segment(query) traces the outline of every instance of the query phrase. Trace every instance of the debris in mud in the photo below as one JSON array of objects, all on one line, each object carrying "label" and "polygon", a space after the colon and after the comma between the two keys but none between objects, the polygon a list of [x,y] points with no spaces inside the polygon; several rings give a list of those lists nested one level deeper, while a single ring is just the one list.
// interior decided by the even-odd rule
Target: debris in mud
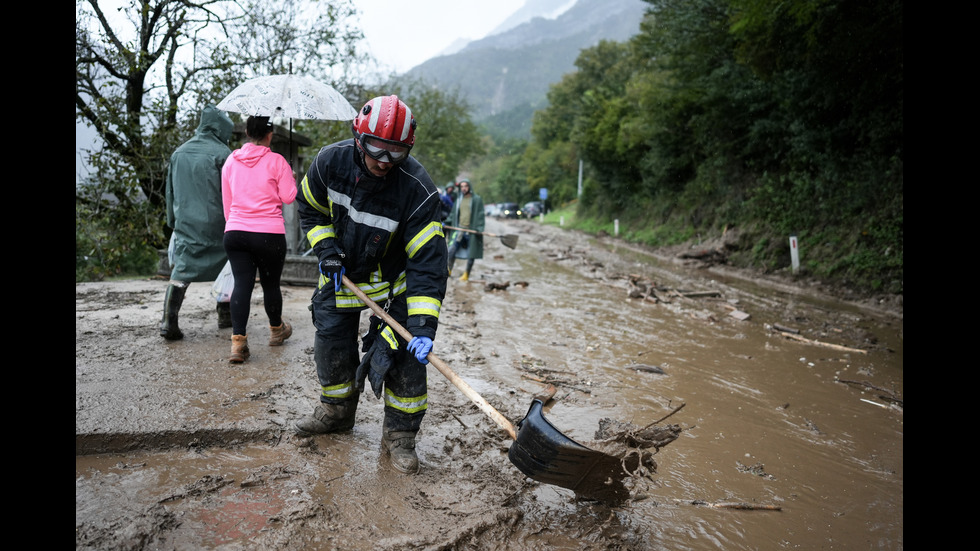
[{"label": "debris in mud", "polygon": [[251,473],[239,484],[243,488],[248,488],[262,485],[266,484],[264,480],[261,476],[256,473]]},{"label": "debris in mud", "polygon": [[739,310],[731,310],[728,315],[740,321],[744,321],[750,318],[750,314]]},{"label": "debris in mud", "polygon": [[711,249],[703,249],[693,252],[679,254],[677,258],[689,260],[697,260],[705,267],[714,265],[727,263],[727,253],[722,249],[716,247]]},{"label": "debris in mud", "polygon": [[484,289],[486,292],[490,292],[498,290],[505,290],[509,287],[510,283],[508,280],[507,282],[501,283],[489,282],[485,285]]},{"label": "debris in mud", "polygon": [[845,352],[852,352],[862,354],[867,354],[867,350],[859,349],[820,341],[806,338],[794,333],[783,331],[775,325],[766,324],[765,327],[770,330],[773,334],[779,335],[791,340],[804,343],[828,348]]},{"label": "debris in mud", "polygon": [[[631,479],[635,482],[640,479],[651,479],[657,471],[657,464],[653,457],[662,448],[677,439],[682,430],[678,425],[659,425],[660,420],[643,427],[637,427],[631,424],[603,417],[599,422],[599,428],[595,434],[596,442],[589,444],[589,449],[609,457],[603,465],[605,472],[617,472],[621,474],[617,477],[611,476],[603,488],[585,488],[576,492],[580,497],[597,499],[612,505],[617,505],[628,498],[629,491],[623,483],[623,479]],[[618,461],[619,465],[613,466],[612,461]],[[683,405],[673,411],[679,410]]]},{"label": "debris in mud", "polygon": [[654,366],[643,364],[634,364],[627,366],[627,368],[635,371],[640,372],[659,374],[663,375],[666,374],[662,367],[658,366]]},{"label": "debris in mud", "polygon": [[874,385],[867,381],[858,381],[842,379],[837,379],[837,382],[852,385],[861,386],[876,391],[878,398],[894,403],[900,407],[904,407],[904,403],[903,398],[894,392]]},{"label": "debris in mud", "polygon": [[159,503],[164,503],[181,499],[191,496],[195,496],[215,492],[228,485],[234,483],[234,479],[226,479],[221,476],[206,475],[196,482],[189,485],[182,491],[159,500]]},{"label": "debris in mud", "polygon": [[795,334],[799,334],[801,330],[794,328],[784,326],[777,323],[772,324],[773,329],[777,330],[781,332]]},{"label": "debris in mud", "polygon": [[765,471],[763,463],[757,463],[750,466],[745,465],[740,462],[736,461],[738,471],[744,473],[752,474],[770,480],[775,480],[775,477]]},{"label": "debris in mud", "polygon": [[754,504],[743,502],[718,502],[712,503],[702,500],[683,501],[675,500],[675,503],[709,507],[716,508],[734,509],[741,510],[753,510],[782,511],[781,506],[760,504]]},{"label": "debris in mud", "polygon": [[599,445],[610,443],[621,444],[629,448],[638,449],[645,449],[654,448],[655,453],[678,438],[682,430],[678,425],[659,425],[658,421],[644,427],[637,427],[629,423],[603,417],[599,422],[599,428],[594,435]]}]

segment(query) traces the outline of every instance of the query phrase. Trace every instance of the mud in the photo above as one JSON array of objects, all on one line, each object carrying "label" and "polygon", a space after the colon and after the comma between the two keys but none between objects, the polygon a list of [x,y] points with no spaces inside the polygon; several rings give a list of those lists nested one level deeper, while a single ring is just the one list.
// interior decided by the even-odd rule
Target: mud
[{"label": "mud", "polygon": [[155,279],[76,284],[76,549],[662,549],[903,548],[903,311],[896,297],[867,298],[783,274],[743,274],[720,264],[721,256],[688,253],[724,245],[704,242],[695,250],[647,251],[608,237],[596,239],[530,222],[493,221],[487,231],[521,236],[513,251],[489,236],[469,282],[451,281],[435,352],[502,414],[516,423],[545,384],[559,389],[543,413],[562,433],[593,448],[626,457],[626,446],[643,451],[625,480],[630,497],[617,505],[581,498],[572,491],[526,478],[507,459],[510,437],[434,369],[429,372],[429,410],[418,439],[422,473],[409,477],[390,470],[380,448],[381,401],[363,394],[355,428],[346,434],[295,438],[290,425],[312,409],[318,391],[312,357],[311,288],[284,286],[285,315],[297,329],[283,347],[266,347],[269,331],[256,286],[249,332],[252,357],[240,367],[227,364],[231,330],[218,330],[208,284],[191,284],[181,312],[182,341],[167,343],[155,333],[167,281]]}]

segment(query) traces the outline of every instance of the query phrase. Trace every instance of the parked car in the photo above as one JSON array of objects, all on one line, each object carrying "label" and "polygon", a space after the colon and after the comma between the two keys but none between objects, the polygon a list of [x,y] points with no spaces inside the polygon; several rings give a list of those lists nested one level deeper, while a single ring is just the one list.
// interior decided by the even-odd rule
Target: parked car
[{"label": "parked car", "polygon": [[485,216],[492,217],[500,217],[501,208],[499,204],[495,203],[490,203],[485,206]]},{"label": "parked car", "polygon": [[523,211],[524,215],[528,218],[532,218],[538,216],[544,212],[544,206],[542,202],[538,201],[534,201],[524,204]]},{"label": "parked car", "polygon": [[523,214],[517,203],[500,203],[500,212],[497,217],[508,218],[521,218]]}]

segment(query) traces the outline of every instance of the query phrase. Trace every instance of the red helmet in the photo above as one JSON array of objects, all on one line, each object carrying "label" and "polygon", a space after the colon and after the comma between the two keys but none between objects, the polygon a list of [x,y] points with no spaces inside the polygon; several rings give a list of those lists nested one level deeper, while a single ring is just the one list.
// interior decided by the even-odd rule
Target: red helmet
[{"label": "red helmet", "polygon": [[395,95],[376,97],[365,104],[352,123],[352,131],[361,151],[379,161],[397,163],[405,159],[414,143],[415,131],[417,124],[410,108]]}]

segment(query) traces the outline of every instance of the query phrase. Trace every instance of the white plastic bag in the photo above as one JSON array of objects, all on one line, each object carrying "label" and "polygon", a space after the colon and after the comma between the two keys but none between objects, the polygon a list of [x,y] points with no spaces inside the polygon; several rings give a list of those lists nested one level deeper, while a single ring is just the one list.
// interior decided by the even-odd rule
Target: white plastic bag
[{"label": "white plastic bag", "polygon": [[171,233],[171,235],[168,246],[168,255],[169,269],[173,267],[175,263],[174,261],[175,253],[175,233]]},{"label": "white plastic bag", "polygon": [[219,302],[230,302],[232,293],[234,288],[234,279],[231,267],[230,261],[226,261],[226,263],[217,277],[212,286],[211,295]]}]

